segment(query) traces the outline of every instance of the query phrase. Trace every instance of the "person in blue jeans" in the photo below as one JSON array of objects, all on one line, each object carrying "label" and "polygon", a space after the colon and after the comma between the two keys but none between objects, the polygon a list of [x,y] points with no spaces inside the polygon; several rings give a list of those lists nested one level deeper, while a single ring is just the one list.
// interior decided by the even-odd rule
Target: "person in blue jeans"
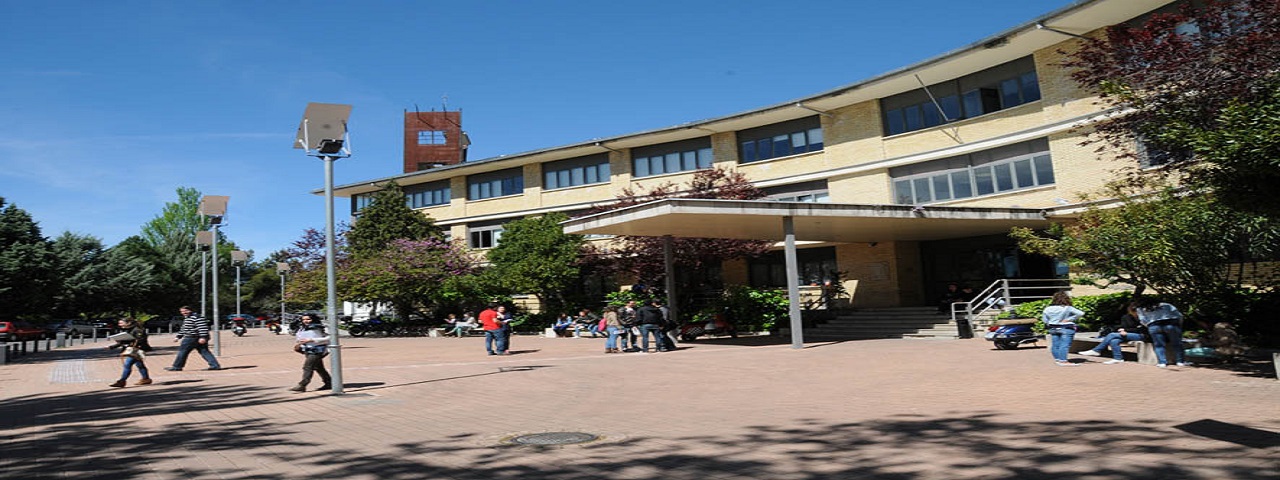
[{"label": "person in blue jeans", "polygon": [[1184,356],[1184,347],[1182,343],[1182,333],[1181,324],[1183,316],[1173,305],[1159,301],[1151,297],[1141,297],[1134,300],[1132,304],[1137,315],[1139,322],[1145,326],[1151,338],[1157,359],[1157,367],[1166,369],[1168,362],[1166,351],[1166,345],[1173,345],[1176,356],[1175,360],[1177,366],[1187,366]]},{"label": "person in blue jeans", "polygon": [[177,335],[177,339],[181,342],[172,366],[164,368],[169,371],[180,371],[184,368],[187,358],[194,348],[209,365],[208,370],[220,370],[221,368],[216,358],[210,351],[208,347],[211,325],[207,319],[198,315],[188,306],[182,306],[179,311],[184,316],[182,325]]},{"label": "person in blue jeans", "polygon": [[1058,366],[1080,366],[1068,361],[1068,353],[1077,328],[1075,321],[1083,316],[1084,312],[1073,307],[1071,298],[1066,291],[1058,291],[1052,297],[1051,304],[1045,308],[1042,314],[1042,321],[1045,323],[1051,337],[1050,353]]},{"label": "person in blue jeans", "polygon": [[1124,342],[1145,340],[1143,333],[1146,329],[1137,319],[1137,314],[1130,305],[1128,313],[1122,316],[1119,328],[1103,337],[1098,345],[1092,349],[1078,352],[1078,355],[1087,356],[1101,356],[1103,350],[1110,348],[1113,359],[1104,362],[1104,364],[1118,364],[1124,362],[1123,355],[1119,345]]},{"label": "person in blue jeans", "polygon": [[605,353],[622,353],[618,346],[618,340],[623,330],[622,326],[619,319],[619,315],[618,311],[612,308],[607,308],[604,312],[605,331],[607,332],[606,346]]}]

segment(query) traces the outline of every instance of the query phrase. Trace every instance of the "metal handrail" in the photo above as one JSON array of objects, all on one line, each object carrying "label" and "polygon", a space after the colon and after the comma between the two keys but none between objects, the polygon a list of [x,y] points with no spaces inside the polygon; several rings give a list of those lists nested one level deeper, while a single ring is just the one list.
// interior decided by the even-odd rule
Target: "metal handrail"
[{"label": "metal handrail", "polygon": [[1070,280],[1066,279],[1000,279],[995,281],[969,300],[964,302],[955,302],[951,304],[951,319],[955,322],[959,313],[972,324],[973,320],[993,310],[1008,311],[1018,304],[1050,298],[1052,295],[1018,295],[1019,291],[1030,290],[1040,290],[1051,288],[1058,290],[1071,290]]}]

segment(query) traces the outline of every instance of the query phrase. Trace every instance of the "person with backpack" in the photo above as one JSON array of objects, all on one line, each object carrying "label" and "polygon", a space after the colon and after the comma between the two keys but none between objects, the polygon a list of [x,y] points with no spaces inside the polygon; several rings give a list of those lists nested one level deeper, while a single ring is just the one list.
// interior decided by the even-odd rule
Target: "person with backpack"
[{"label": "person with backpack", "polygon": [[620,317],[618,309],[606,307],[601,323],[605,326],[603,329],[607,334],[605,354],[616,353],[622,353],[618,346],[618,339],[624,328],[620,322],[619,317]]}]

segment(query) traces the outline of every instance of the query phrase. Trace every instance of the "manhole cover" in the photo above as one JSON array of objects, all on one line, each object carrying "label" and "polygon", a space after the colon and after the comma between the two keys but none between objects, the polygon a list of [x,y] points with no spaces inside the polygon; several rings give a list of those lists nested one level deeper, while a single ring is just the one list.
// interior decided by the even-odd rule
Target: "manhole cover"
[{"label": "manhole cover", "polygon": [[596,440],[598,436],[590,434],[577,432],[550,432],[544,433],[522,435],[511,439],[509,443],[524,445],[563,445],[584,443]]}]

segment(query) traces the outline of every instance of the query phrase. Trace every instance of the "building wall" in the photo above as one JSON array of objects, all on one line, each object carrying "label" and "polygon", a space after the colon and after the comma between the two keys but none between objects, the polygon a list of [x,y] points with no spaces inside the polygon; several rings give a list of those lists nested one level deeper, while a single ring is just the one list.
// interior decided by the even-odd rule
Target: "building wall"
[{"label": "building wall", "polygon": [[[921,162],[959,154],[972,144],[1043,129],[1100,112],[1096,97],[1077,86],[1061,63],[1065,52],[1077,49],[1080,41],[1063,35],[1063,41],[1033,53],[1041,96],[1040,100],[935,127],[885,137],[879,99],[859,102],[817,114],[823,131],[824,150],[739,165],[736,131],[708,133],[714,156],[713,166],[739,170],[753,180],[773,186],[825,177],[832,203],[886,204],[894,202],[889,167],[880,163],[925,155]],[[693,177],[694,171],[633,178],[630,148],[609,148],[610,182],[544,191],[539,156],[515,157],[501,162],[523,169],[524,194],[473,201],[467,200],[467,172],[493,171],[493,167],[452,169],[451,185],[453,200],[449,205],[425,208],[422,212],[447,225],[455,239],[467,238],[466,222],[518,217],[549,209],[580,210],[592,204],[607,203],[627,189],[643,191],[665,183],[685,184]],[[871,307],[921,304],[925,300],[919,244],[912,242],[897,242],[887,239],[876,244],[837,245],[837,261],[841,270],[848,272],[847,289],[852,295],[852,307]],[[1055,184],[1004,193],[939,203],[948,206],[1048,208],[1079,200],[1080,194],[1098,190],[1124,163],[1108,160],[1091,146],[1081,146],[1083,130],[1060,130],[1046,134],[1054,167]],[[727,262],[723,269],[726,284],[747,282],[746,262]],[[424,157],[410,156],[411,115],[406,115],[406,167]]]}]

